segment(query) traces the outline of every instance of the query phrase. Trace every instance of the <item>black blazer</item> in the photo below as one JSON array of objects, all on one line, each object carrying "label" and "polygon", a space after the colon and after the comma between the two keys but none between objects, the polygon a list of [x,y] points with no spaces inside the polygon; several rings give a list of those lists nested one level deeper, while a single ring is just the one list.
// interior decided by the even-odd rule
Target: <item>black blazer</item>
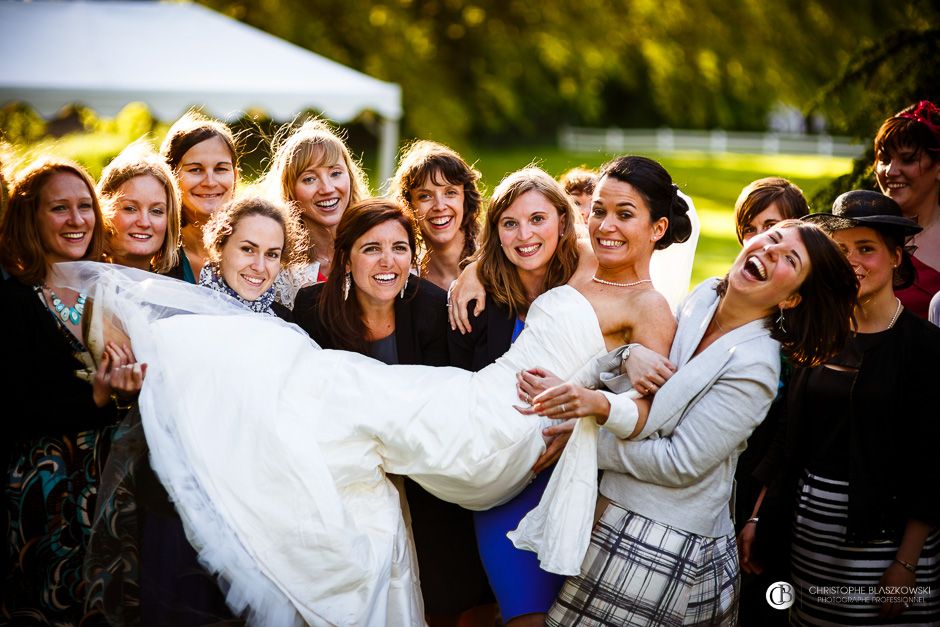
[{"label": "black blazer", "polygon": [[484,312],[478,316],[473,316],[474,300],[468,306],[468,315],[470,315],[472,330],[464,336],[459,331],[449,330],[448,339],[451,361],[451,365],[473,371],[478,371],[490,364],[507,352],[512,342],[512,336],[516,322],[516,317],[512,316],[508,307],[498,304],[487,293]]},{"label": "black blazer", "polygon": [[[940,479],[940,466],[937,462],[936,444],[940,439],[940,425],[936,418],[940,400],[936,379],[937,360],[940,355],[940,330],[905,309],[892,329],[884,332],[863,352],[849,346],[832,362],[857,367],[850,399],[846,399],[851,414],[849,442],[845,442],[849,456],[849,496],[847,534],[850,540],[866,540],[899,537],[908,518],[916,518],[934,525],[940,524],[940,501],[935,492]],[[803,408],[810,369],[796,369],[788,388],[786,421],[774,445],[784,447],[778,463],[777,476],[765,501],[777,527],[786,526],[792,519],[792,507],[798,479],[806,463],[804,442],[815,436],[816,426],[803,419]]]},{"label": "black blazer", "polygon": [[[449,365],[447,330],[449,326],[446,307],[446,292],[428,281],[411,275],[406,288],[404,298],[395,298],[395,337],[399,363],[438,366]],[[318,309],[319,299],[326,282],[303,288],[298,292],[293,309],[294,322],[303,329],[323,348],[331,349],[336,347],[332,336],[321,320]]]}]

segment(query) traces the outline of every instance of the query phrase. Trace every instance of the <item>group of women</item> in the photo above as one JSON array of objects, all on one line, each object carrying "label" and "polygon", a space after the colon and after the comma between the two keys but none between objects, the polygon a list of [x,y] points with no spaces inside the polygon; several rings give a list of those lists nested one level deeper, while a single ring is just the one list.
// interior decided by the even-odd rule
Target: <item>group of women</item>
[{"label": "group of women", "polygon": [[[751,619],[747,596],[763,597],[764,589],[739,585],[739,570],[781,572],[800,592],[790,618],[800,624],[940,623],[940,512],[930,486],[937,475],[931,360],[940,354],[940,330],[925,322],[940,272],[940,112],[926,101],[887,120],[875,139],[877,191],[853,191],[813,218],[801,191],[783,178],[760,179],[743,190],[735,213],[742,250],[726,276],[699,285],[676,307],[653,266],[678,248],[690,260],[698,230],[694,211],[662,165],[642,157],[619,157],[593,173],[573,171],[560,183],[535,166],[508,174],[484,203],[477,172],[452,149],[425,140],[405,149],[388,198],[370,198],[364,175],[338,134],[322,121],[307,121],[277,140],[271,169],[255,189],[238,195],[238,141],[224,124],[190,112],[171,127],[158,155],[142,143],[131,145],[105,169],[97,186],[76,163],[46,158],[13,177],[0,224],[3,312],[10,350],[1,385],[17,412],[5,452],[7,539],[2,617],[13,624],[203,624],[247,617],[252,623],[485,625],[734,624]],[[846,604],[809,590],[848,584],[898,586],[927,594],[857,598]],[[691,269],[672,258],[664,272],[685,291]],[[773,563],[763,546],[786,547],[791,554]]]}]

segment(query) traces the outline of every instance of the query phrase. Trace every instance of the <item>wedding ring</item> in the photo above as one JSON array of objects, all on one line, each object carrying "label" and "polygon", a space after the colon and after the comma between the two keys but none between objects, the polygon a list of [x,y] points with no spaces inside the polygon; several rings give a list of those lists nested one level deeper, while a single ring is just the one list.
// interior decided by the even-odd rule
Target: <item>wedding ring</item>
[{"label": "wedding ring", "polygon": [[566,405],[563,403],[561,406],[561,413],[566,413]]},{"label": "wedding ring", "polygon": [[525,401],[527,404],[531,404],[531,397],[529,394],[525,393],[524,396]]}]

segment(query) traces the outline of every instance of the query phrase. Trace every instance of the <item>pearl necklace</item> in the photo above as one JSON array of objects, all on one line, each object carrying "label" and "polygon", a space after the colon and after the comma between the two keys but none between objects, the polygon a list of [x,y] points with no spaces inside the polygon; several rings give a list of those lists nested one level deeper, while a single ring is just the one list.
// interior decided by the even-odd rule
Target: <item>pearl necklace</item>
[{"label": "pearl necklace", "polygon": [[84,293],[79,293],[75,305],[71,307],[66,306],[56,294],[50,288],[49,291],[51,304],[60,318],[63,322],[70,322],[74,325],[78,325],[82,317],[84,311],[84,307],[87,295]]},{"label": "pearl necklace", "polygon": [[620,287],[633,287],[645,283],[652,283],[652,279],[645,279],[627,283],[622,283],[604,280],[599,278],[595,275],[592,276],[592,281],[602,284],[611,286]]},{"label": "pearl necklace", "polygon": [[887,329],[891,329],[895,324],[902,310],[902,304],[899,298],[896,297],[897,304],[897,308],[888,325]]}]

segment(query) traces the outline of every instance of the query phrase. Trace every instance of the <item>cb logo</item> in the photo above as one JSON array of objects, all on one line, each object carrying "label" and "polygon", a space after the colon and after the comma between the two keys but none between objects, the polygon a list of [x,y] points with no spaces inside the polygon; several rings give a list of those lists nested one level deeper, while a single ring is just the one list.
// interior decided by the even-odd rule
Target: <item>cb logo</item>
[{"label": "cb logo", "polygon": [[779,610],[784,610],[789,608],[795,603],[795,595],[793,585],[784,581],[778,581],[769,586],[766,592],[765,597],[768,604],[773,608]]}]

